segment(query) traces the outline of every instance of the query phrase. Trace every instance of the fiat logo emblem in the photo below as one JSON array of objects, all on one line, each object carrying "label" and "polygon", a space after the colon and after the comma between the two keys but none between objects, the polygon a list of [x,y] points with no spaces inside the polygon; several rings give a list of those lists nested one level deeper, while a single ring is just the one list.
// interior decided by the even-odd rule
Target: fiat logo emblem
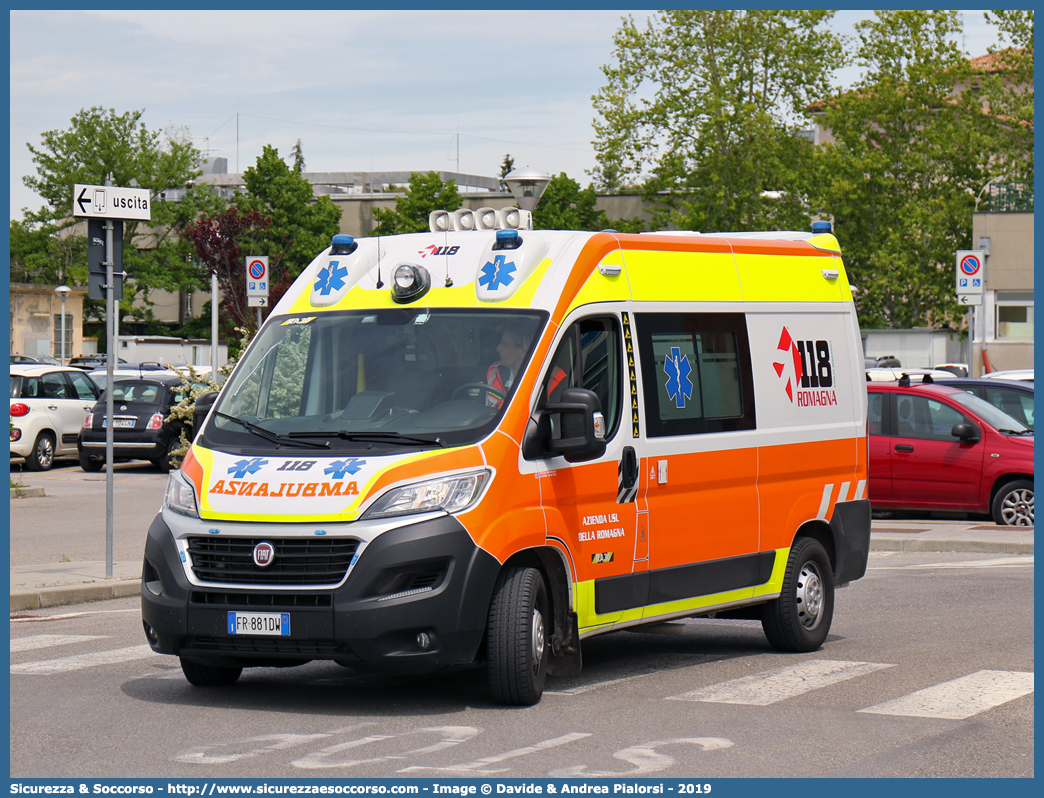
[{"label": "fiat logo emblem", "polygon": [[274,546],[268,542],[261,542],[254,547],[253,552],[253,562],[259,567],[265,567],[271,564],[274,560],[275,550]]}]

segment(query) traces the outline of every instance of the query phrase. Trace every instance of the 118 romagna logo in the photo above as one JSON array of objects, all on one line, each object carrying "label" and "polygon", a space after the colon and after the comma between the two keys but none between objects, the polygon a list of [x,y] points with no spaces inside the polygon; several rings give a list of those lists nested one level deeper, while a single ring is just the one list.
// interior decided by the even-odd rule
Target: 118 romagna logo
[{"label": "118 romagna logo", "polygon": [[786,378],[785,390],[792,403],[796,401],[799,406],[820,406],[838,404],[833,386],[832,348],[829,341],[821,339],[817,340],[795,340],[786,327],[784,327],[776,350],[788,353],[794,369],[791,374],[787,362],[774,362],[773,366],[780,379]]}]

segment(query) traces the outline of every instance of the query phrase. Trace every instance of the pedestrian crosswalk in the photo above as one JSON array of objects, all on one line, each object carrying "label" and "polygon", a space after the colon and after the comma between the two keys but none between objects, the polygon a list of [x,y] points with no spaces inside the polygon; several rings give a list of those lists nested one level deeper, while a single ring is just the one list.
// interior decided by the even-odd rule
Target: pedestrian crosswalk
[{"label": "pedestrian crosswalk", "polygon": [[[659,696],[665,700],[711,704],[725,704],[764,707],[797,700],[810,693],[889,669],[905,670],[898,664],[811,658],[797,663],[711,684],[679,694]],[[854,711],[864,714],[962,720],[1034,693],[1034,674],[1030,672],[984,669],[944,682],[926,685],[912,691]],[[53,675],[153,658],[170,667],[176,660],[155,654],[148,645],[137,645],[57,657],[26,659],[25,655],[33,652],[52,653],[62,646],[97,643],[111,638],[97,635],[60,635],[42,634],[11,639],[11,674],[31,676]],[[572,689],[555,691],[551,682],[546,694],[548,700],[577,700],[588,694],[638,678],[666,674],[662,670],[602,681],[592,680]],[[167,667],[149,675],[153,678],[184,679],[179,668]],[[701,663],[687,666],[697,673],[709,665]],[[658,684],[655,680],[642,679],[644,684]],[[878,682],[873,688],[880,693],[882,686]],[[687,669],[682,665],[673,671]]]}]

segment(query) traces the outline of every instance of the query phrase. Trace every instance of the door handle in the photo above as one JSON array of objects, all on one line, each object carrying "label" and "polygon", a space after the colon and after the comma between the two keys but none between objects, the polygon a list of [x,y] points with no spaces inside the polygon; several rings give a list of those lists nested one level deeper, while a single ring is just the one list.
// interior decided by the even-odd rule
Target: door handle
[{"label": "door handle", "polygon": [[625,446],[623,450],[621,462],[621,478],[622,482],[621,487],[625,489],[630,489],[636,484],[639,473],[638,463],[635,450],[630,446]]},{"label": "door handle", "polygon": [[48,409],[55,410],[59,409],[56,407],[58,406],[53,405],[47,405]]},{"label": "door handle", "polygon": [[895,451],[908,453],[914,451],[914,447],[912,445],[902,444],[896,444],[895,447]]}]

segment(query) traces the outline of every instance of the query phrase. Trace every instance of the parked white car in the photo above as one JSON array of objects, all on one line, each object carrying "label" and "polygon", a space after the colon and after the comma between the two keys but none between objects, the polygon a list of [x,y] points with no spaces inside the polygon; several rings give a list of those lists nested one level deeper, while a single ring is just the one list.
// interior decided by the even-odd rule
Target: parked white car
[{"label": "parked white car", "polygon": [[898,368],[880,367],[866,369],[867,381],[872,382],[879,382],[896,381],[906,374],[918,381],[925,375],[930,375],[933,379],[952,379],[955,375],[949,371],[921,368]]},{"label": "parked white car", "polygon": [[996,371],[981,375],[986,378],[992,378],[1033,382],[1034,378],[1034,369],[1020,369],[1016,370]]},{"label": "parked white car", "polygon": [[26,468],[32,471],[50,470],[56,457],[77,455],[77,437],[86,417],[100,396],[100,390],[82,369],[40,364],[11,364],[10,372],[11,457],[24,457]]}]

